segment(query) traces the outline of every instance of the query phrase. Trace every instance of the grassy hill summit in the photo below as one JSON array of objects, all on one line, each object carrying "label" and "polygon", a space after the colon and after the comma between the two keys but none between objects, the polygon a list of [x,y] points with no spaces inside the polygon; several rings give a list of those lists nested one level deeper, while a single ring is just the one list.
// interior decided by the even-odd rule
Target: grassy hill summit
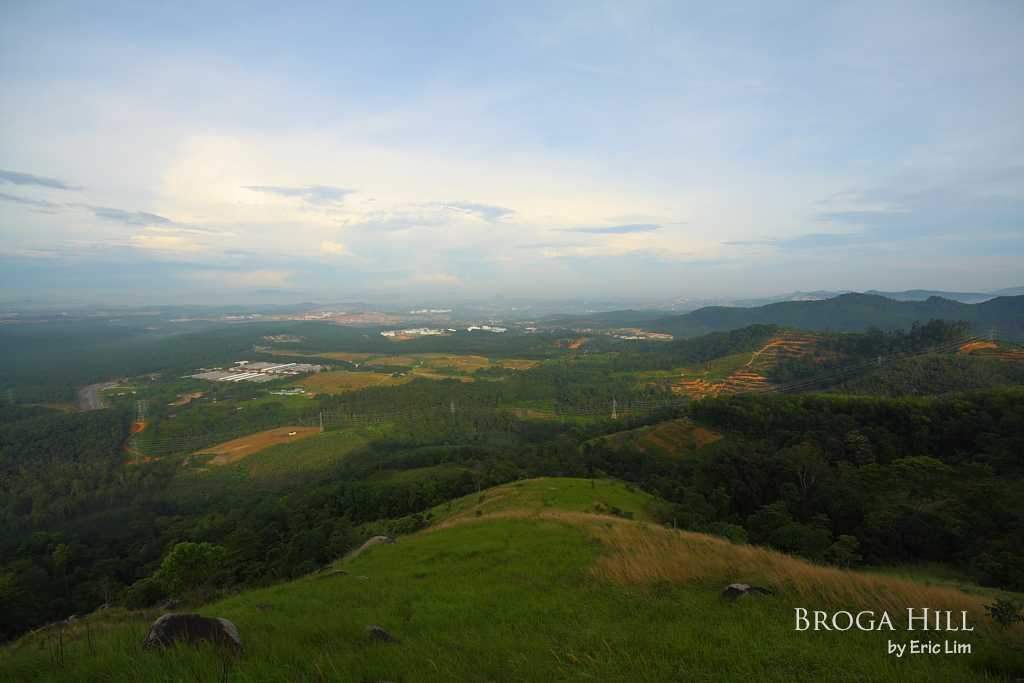
[{"label": "grassy hill summit", "polygon": [[[242,593],[199,607],[203,615],[228,618],[237,625],[246,649],[238,660],[223,660],[212,647],[177,646],[161,654],[140,649],[149,625],[161,612],[111,609],[27,635],[0,652],[0,676],[8,680],[387,681],[678,681],[760,680],[765,681],[994,681],[1021,670],[1022,627],[996,628],[983,609],[995,596],[897,577],[821,566],[777,552],[655,524],[662,501],[614,479],[548,478],[517,481],[438,505],[427,514],[429,526],[294,581]],[[898,631],[795,631],[794,608],[890,611]],[[907,606],[925,606],[967,614],[974,633],[906,633],[900,625]],[[971,655],[887,655],[887,640],[948,639],[971,645]],[[723,599],[722,590],[736,581],[763,586],[774,594]],[[380,642],[367,635],[369,626],[382,627],[397,642]]]}]

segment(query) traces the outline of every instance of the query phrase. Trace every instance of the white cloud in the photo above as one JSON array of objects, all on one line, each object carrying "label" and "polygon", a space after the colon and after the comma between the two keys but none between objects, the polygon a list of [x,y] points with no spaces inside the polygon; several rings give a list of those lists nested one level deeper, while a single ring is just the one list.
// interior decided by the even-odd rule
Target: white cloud
[{"label": "white cloud", "polygon": [[350,252],[344,244],[334,241],[323,241],[320,245],[320,252],[333,255],[345,255]]},{"label": "white cloud", "polygon": [[150,250],[174,252],[197,252],[201,250],[200,245],[181,235],[167,234],[142,233],[131,236],[131,243],[138,248]]}]

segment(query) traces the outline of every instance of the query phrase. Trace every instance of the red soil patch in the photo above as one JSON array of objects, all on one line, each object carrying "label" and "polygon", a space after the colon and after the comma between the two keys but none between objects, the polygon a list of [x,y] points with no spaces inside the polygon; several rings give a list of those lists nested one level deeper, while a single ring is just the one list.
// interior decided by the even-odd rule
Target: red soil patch
[{"label": "red soil patch", "polygon": [[989,341],[977,341],[962,345],[959,349],[959,353],[969,354],[975,351],[987,349],[995,350],[999,347],[996,343]]}]

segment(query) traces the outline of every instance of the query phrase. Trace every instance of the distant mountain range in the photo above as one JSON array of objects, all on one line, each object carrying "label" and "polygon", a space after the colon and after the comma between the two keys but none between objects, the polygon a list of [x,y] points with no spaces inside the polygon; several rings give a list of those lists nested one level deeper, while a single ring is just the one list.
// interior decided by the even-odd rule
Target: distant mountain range
[{"label": "distant mountain range", "polygon": [[879,294],[847,293],[827,299],[779,302],[753,307],[709,306],[686,314],[661,318],[647,324],[647,328],[670,333],[678,337],[690,337],[716,331],[726,331],[760,323],[766,323],[807,330],[843,332],[862,331],[871,327],[886,329],[905,328],[917,321],[922,323],[932,319],[961,320],[969,322],[974,330],[981,332],[994,327],[1002,338],[1024,338],[1024,296],[1000,296],[978,303],[965,303],[938,296],[930,296],[923,300],[899,300]]},{"label": "distant mountain range", "polygon": [[[1014,287],[991,292],[957,292],[917,289],[893,292],[876,290],[867,290],[864,294],[881,296],[898,301],[924,301],[932,297],[936,297],[970,304],[981,303],[1000,296],[1015,296],[1024,295],[1024,287]],[[813,301],[830,299],[845,294],[859,293],[849,290],[832,291],[826,290],[805,292],[796,292],[770,297],[740,299],[714,302],[717,305],[753,307],[788,301]]]}]

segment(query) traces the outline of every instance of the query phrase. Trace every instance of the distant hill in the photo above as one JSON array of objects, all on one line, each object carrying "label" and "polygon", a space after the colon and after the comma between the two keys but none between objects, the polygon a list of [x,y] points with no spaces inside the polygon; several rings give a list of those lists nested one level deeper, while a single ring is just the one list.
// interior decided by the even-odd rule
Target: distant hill
[{"label": "distant hill", "polygon": [[1024,338],[1024,296],[999,297],[977,304],[966,304],[935,296],[922,301],[899,301],[875,294],[849,293],[825,300],[782,302],[749,308],[737,308],[720,306],[706,307],[684,315],[666,317],[654,322],[652,328],[678,336],[689,337],[716,331],[727,331],[755,324],[771,324],[811,331],[853,332],[875,327],[886,329],[907,328],[915,322],[926,322],[931,319],[962,320],[968,322],[974,330],[980,331],[995,327],[1001,337]]},{"label": "distant hill", "polygon": [[938,297],[963,303],[981,303],[996,298],[999,294],[975,292],[949,292],[934,290],[926,290],[917,289],[897,292],[890,292],[875,290],[870,290],[865,293],[884,297],[898,301],[924,301],[933,297]]},{"label": "distant hill", "polygon": [[[991,292],[954,292],[939,290],[916,289],[900,291],[867,290],[864,294],[883,296],[898,301],[924,301],[932,297],[939,297],[963,303],[980,303],[1001,296],[1015,296],[1024,294],[1024,286]],[[804,292],[800,291],[771,297],[740,299],[713,303],[741,307],[755,307],[775,303],[790,301],[809,301],[830,299],[844,294],[859,293],[849,290],[832,291],[824,290]]]}]

